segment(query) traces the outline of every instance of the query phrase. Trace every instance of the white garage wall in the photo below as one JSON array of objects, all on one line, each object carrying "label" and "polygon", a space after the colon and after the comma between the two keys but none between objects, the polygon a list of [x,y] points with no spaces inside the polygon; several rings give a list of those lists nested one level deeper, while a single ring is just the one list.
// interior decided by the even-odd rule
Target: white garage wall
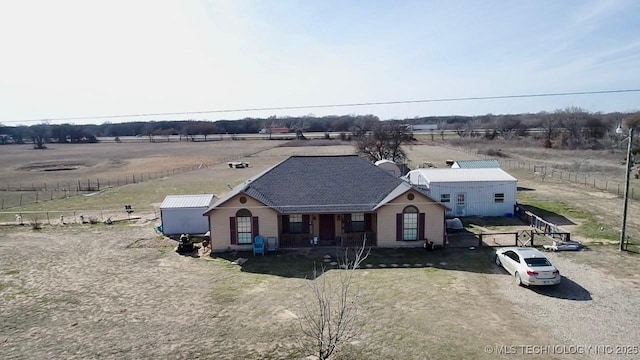
[{"label": "white garage wall", "polygon": [[202,208],[187,208],[165,209],[161,209],[161,218],[163,229],[163,233],[167,235],[180,234],[202,234],[209,231],[208,217],[202,215],[208,209],[204,207]]}]

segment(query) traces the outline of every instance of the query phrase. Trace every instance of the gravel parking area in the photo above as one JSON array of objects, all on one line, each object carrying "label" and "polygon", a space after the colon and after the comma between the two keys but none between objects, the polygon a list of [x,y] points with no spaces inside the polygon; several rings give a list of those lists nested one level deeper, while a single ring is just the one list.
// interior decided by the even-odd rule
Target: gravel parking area
[{"label": "gravel parking area", "polygon": [[[501,268],[496,268],[496,272],[502,276],[495,276],[496,291],[515,304],[522,316],[550,329],[554,338],[558,343],[580,346],[594,359],[640,359],[640,292],[640,286],[635,282],[625,281],[625,277],[606,272],[589,264],[592,258],[602,256],[614,260],[616,256],[603,249],[601,250],[580,252],[548,253],[549,260],[561,271],[563,276],[562,283],[555,287],[543,287],[519,288],[512,277]],[[624,265],[611,262],[609,266],[611,270]],[[534,345],[555,345],[553,344],[530,344]]]}]

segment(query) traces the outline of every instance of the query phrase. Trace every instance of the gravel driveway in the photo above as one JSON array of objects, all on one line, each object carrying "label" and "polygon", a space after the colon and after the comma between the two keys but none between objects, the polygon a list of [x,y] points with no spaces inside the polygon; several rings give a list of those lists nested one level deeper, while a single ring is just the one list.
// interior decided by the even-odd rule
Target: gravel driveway
[{"label": "gravel driveway", "polygon": [[[519,288],[512,277],[505,270],[496,268],[496,286],[495,290],[518,306],[523,316],[552,330],[552,334],[559,344],[568,344],[582,347],[593,359],[640,359],[640,293],[640,286],[587,264],[589,257],[600,256],[594,251],[569,253],[548,253],[549,259],[561,272],[563,276],[562,283],[556,287]],[[615,259],[614,255],[604,253],[603,255]],[[521,344],[525,345],[557,345],[555,344]]]}]

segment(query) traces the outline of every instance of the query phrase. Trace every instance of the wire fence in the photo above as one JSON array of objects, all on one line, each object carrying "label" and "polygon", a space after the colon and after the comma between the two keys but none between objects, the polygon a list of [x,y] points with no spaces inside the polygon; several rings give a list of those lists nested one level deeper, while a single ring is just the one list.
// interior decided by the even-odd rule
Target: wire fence
[{"label": "wire fence", "polygon": [[155,208],[137,208],[130,212],[126,212],[124,208],[122,209],[82,210],[58,210],[36,211],[26,211],[14,212],[4,211],[0,212],[0,225],[8,225],[25,226],[36,224],[58,225],[73,224],[93,224],[109,222],[115,222],[134,219],[144,219],[150,221],[157,219],[159,216],[159,209]]},{"label": "wire fence", "polygon": [[221,158],[196,164],[151,172],[137,173],[131,173],[124,176],[109,178],[98,177],[92,179],[88,178],[53,182],[8,183],[0,187],[0,211],[48,201],[56,200],[78,195],[101,191],[106,189],[164,178],[184,173],[208,168],[212,166],[251,156],[256,153],[246,153],[231,157]]},{"label": "wire fence", "polygon": [[[607,191],[620,196],[624,196],[624,181],[618,181],[610,179],[604,179],[587,173],[573,172],[561,170],[545,165],[528,161],[509,159],[498,159],[502,166],[506,168],[521,169],[531,171],[533,175],[540,177],[542,181],[549,179],[564,181],[587,187],[592,187],[595,189]],[[637,195],[634,187],[630,185],[629,192],[629,198],[635,200]]]}]

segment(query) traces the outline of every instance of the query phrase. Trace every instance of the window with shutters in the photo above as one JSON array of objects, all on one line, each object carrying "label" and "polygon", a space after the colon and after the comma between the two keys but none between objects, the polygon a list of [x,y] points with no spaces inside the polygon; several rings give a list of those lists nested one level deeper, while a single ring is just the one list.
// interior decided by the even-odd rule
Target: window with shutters
[{"label": "window with shutters", "polygon": [[418,239],[418,208],[411,206],[409,206],[404,209],[403,214],[403,235],[402,239],[405,241],[413,241]]},{"label": "window with shutters", "polygon": [[450,194],[441,194],[440,198],[440,202],[443,203],[449,203],[450,201]]},{"label": "window with shutters", "polygon": [[289,233],[294,234],[298,234],[302,233],[303,223],[303,218],[302,214],[291,214],[293,215],[289,215]]},{"label": "window with shutters", "polygon": [[246,209],[240,209],[236,214],[237,240],[237,244],[252,244],[252,215],[250,211]]},{"label": "window with shutters", "polygon": [[352,213],[351,216],[351,227],[350,231],[353,232],[364,232],[365,230],[365,214],[363,213]]}]

